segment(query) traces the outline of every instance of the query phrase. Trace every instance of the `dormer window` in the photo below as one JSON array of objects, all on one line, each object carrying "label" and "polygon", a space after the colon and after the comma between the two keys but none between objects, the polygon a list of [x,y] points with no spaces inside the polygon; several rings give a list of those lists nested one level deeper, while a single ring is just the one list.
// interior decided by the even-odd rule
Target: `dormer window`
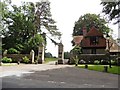
[{"label": "dormer window", "polygon": [[90,39],[90,45],[97,45],[99,41],[99,38],[96,36],[91,36]]}]

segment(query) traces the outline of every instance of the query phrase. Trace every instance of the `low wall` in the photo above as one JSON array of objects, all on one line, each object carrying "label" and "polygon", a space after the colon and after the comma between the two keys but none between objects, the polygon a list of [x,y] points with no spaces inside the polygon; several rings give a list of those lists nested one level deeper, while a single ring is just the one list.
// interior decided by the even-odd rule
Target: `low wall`
[{"label": "low wall", "polygon": [[7,55],[3,55],[4,58],[5,56],[9,58],[11,58],[15,61],[22,60],[23,57],[27,56],[30,60],[31,61],[32,56],[31,58],[30,54],[5,54]]},{"label": "low wall", "polygon": [[[96,60],[109,60],[109,57],[105,54],[80,54],[79,57],[79,61],[82,60],[86,61],[87,63],[91,62],[92,63]],[[116,55],[110,55],[110,59],[113,60],[117,60],[118,56]],[[71,55],[70,62],[72,65],[74,62],[73,57]]]}]

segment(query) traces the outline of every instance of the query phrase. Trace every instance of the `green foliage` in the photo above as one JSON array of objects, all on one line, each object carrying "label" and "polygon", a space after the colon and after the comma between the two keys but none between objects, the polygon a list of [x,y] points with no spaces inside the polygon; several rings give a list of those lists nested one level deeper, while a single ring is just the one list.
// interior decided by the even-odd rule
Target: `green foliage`
[{"label": "green foliage", "polygon": [[4,0],[2,1],[4,2],[0,1],[0,37],[3,35],[4,31],[7,27],[8,26],[4,24],[4,20],[6,17],[6,16],[9,12],[9,10],[7,9],[9,9],[8,5],[11,4],[11,0]]},{"label": "green foliage", "polygon": [[40,1],[42,2],[38,2],[37,1],[36,6],[37,9],[35,13],[36,17],[35,25],[38,31],[41,32],[41,26],[45,28],[46,28],[46,31],[47,29],[49,33],[53,36],[58,36],[60,39],[61,34],[58,30],[56,24],[55,26],[55,21],[53,20],[51,16],[52,16],[50,10],[50,2],[48,1]]},{"label": "green foliage", "polygon": [[28,46],[30,50],[33,49],[36,53],[36,51],[38,48],[38,46],[42,46],[40,45],[45,44],[44,41],[43,37],[41,35],[37,34],[33,37],[29,39],[31,40],[28,41]]},{"label": "green foliage", "polygon": [[53,57],[51,53],[49,52],[47,53],[45,53],[45,58],[52,58]]},{"label": "green foliage", "polygon": [[22,62],[28,64],[30,61],[28,57],[26,56],[21,59],[23,59]]},{"label": "green foliage", "polygon": [[118,65],[118,62],[115,60],[111,60],[111,64],[114,65]]},{"label": "green foliage", "polygon": [[11,58],[3,57],[2,60],[3,63],[11,63],[12,61],[12,59]]},{"label": "green foliage", "polygon": [[98,64],[96,65],[100,64],[100,61],[96,60],[95,59],[94,64]]},{"label": "green foliage", "polygon": [[110,19],[108,20],[113,20],[114,19],[115,20],[115,24],[118,24],[116,23],[120,22],[120,20],[118,19],[120,16],[120,12],[118,8],[120,8],[120,1],[118,0],[114,0],[114,2],[101,2],[102,6],[103,4],[103,8],[102,12],[106,14],[106,16]]},{"label": "green foliage", "polygon": [[106,19],[101,18],[100,15],[92,14],[88,14],[90,13],[86,14],[82,16],[80,16],[79,20],[75,22],[75,24],[73,32],[73,36],[80,35],[84,34],[83,33],[82,31],[84,26],[85,28],[86,26],[87,31],[88,31],[94,26],[101,32],[105,34],[109,32],[111,30],[107,27],[109,26],[104,25],[108,23],[104,20]]},{"label": "green foliage", "polygon": [[[39,36],[36,36],[36,34],[40,33],[41,35],[42,31],[43,33],[42,28],[44,28],[52,35],[50,36],[55,36],[60,37],[61,35],[61,34],[58,30],[56,24],[55,26],[55,22],[52,18],[52,16],[50,10],[50,2],[48,1],[42,1],[34,3],[30,2],[23,2],[22,5],[18,6],[10,3],[9,4],[4,2],[0,2],[0,4],[3,4],[4,8],[3,6],[2,18],[0,27],[1,26],[6,27],[2,29],[2,34],[4,37],[2,39],[2,46],[4,50],[7,49],[11,48],[15,48],[21,52],[26,53],[28,53],[29,49],[29,47],[33,47],[33,45],[31,46],[28,45],[29,39],[31,42],[34,41],[36,42],[32,42],[35,44],[34,48],[38,48],[37,47],[37,45],[41,43],[39,40],[40,39],[35,39],[33,40],[34,37],[38,38]],[[43,36],[45,42],[46,44],[45,36]],[[9,9],[8,7],[9,5]],[[35,41],[36,40],[38,41]]]},{"label": "green foliage", "polygon": [[33,47],[34,46],[42,45],[40,44],[44,43],[44,40],[42,36],[38,34],[37,33],[34,37],[30,38],[29,42],[28,40],[29,44]]},{"label": "green foliage", "polygon": [[[104,70],[104,65],[88,65],[88,69],[90,70],[99,71],[103,72]],[[119,74],[120,74],[119,69],[120,71],[120,66],[112,66],[112,68],[108,68],[108,73]],[[84,65],[79,65],[78,67],[82,68],[86,67]],[[109,67],[109,66],[108,65],[108,67]]]},{"label": "green foliage", "polygon": [[70,64],[73,64],[75,61],[75,64],[78,64],[79,58],[81,57],[79,57],[81,53],[81,47],[77,46],[76,46],[70,51],[71,55],[70,60]]},{"label": "green foliage", "polygon": [[47,63],[51,61],[57,61],[57,58],[45,58],[45,63]]},{"label": "green foliage", "polygon": [[64,59],[70,59],[70,53],[68,52],[64,52]]},{"label": "green foliage", "polygon": [[7,53],[10,54],[16,54],[21,53],[19,51],[13,48],[9,48],[11,49],[8,49]]},{"label": "green foliage", "polygon": [[21,44],[16,44],[15,48],[20,51],[22,51],[24,48],[25,47]]},{"label": "green foliage", "polygon": [[4,27],[6,24],[8,28],[4,30],[5,31],[1,34],[4,36],[2,42],[3,40],[3,48],[8,49],[12,47],[14,48],[18,48],[18,50],[20,49],[21,51],[21,47],[20,45],[24,46],[24,43],[27,43],[28,39],[32,36],[33,36],[33,34],[35,31],[33,24],[33,20],[34,20],[32,13],[25,13],[23,12],[27,12],[31,9],[28,6],[30,5],[26,5],[26,10],[25,10],[21,8],[25,6],[23,5],[24,6],[19,6],[19,7],[15,5],[11,5],[10,3],[9,7],[13,9],[12,11],[8,9],[8,13],[6,13],[3,21],[4,23]]},{"label": "green foliage", "polygon": [[18,59],[14,58],[12,58],[12,63],[18,63]]},{"label": "green foliage", "polygon": [[74,55],[78,55],[78,54],[82,53],[81,48],[80,46],[75,46],[71,51]]},{"label": "green foliage", "polygon": [[101,64],[104,65],[108,65],[109,63],[109,61],[107,60],[101,60]]}]

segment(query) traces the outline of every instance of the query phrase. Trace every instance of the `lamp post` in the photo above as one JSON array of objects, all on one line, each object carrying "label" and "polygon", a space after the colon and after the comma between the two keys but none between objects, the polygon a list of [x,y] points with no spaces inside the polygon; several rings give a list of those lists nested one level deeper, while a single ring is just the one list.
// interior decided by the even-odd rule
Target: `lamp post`
[{"label": "lamp post", "polygon": [[109,42],[110,38],[110,35],[109,37],[108,33],[106,37],[108,45],[107,50],[109,62],[109,67],[112,68],[111,65],[110,52],[110,40]]}]

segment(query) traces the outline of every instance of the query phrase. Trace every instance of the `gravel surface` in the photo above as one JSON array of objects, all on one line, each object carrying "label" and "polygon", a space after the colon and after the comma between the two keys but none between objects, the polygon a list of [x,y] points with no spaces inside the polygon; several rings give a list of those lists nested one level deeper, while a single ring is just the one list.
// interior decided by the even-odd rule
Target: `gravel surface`
[{"label": "gravel surface", "polygon": [[[45,65],[41,64],[43,65],[38,65],[36,66],[32,65],[28,65],[32,67],[27,67],[27,65],[20,66],[20,67],[18,68],[13,68],[13,71],[17,70],[30,71],[34,73],[30,73],[24,74],[20,76],[7,76],[2,78],[2,84],[3,88],[118,88],[118,75],[112,74],[101,72],[93,71],[85,69],[73,67],[74,66],[64,65]],[[20,70],[19,68],[21,67],[22,68]],[[6,66],[5,68],[7,69]],[[23,70],[24,69],[26,70]]]},{"label": "gravel surface", "polygon": [[69,67],[73,67],[74,66],[66,65],[56,65],[42,64],[36,64],[38,65],[32,64],[19,64],[21,65],[7,66],[1,66],[0,68],[0,72],[3,72],[1,73],[0,73],[0,77],[10,76],[14,75],[18,76],[22,76],[20,75],[27,73],[25,74],[29,73],[33,73],[35,71],[41,71],[54,69],[61,68]]}]

